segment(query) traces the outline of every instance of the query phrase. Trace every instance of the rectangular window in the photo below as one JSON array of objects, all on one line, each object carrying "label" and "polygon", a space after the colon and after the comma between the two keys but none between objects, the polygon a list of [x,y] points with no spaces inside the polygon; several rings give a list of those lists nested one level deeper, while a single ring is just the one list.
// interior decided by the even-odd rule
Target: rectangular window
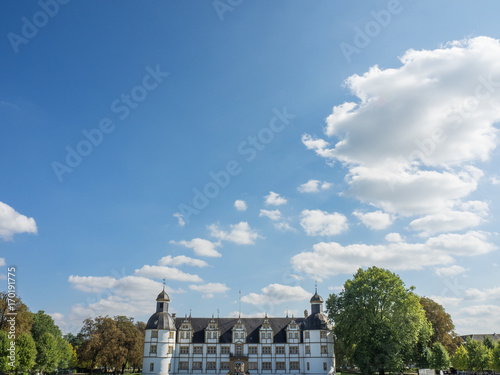
[{"label": "rectangular window", "polygon": [[209,332],[208,331],[206,335],[207,339],[211,339],[211,333]]},{"label": "rectangular window", "polygon": [[194,346],[193,349],[193,354],[201,354],[203,353],[203,349],[202,346]]},{"label": "rectangular window", "polygon": [[237,356],[242,356],[242,347],[241,345],[237,345],[236,348],[236,352]]},{"label": "rectangular window", "polygon": [[150,363],[150,369],[149,367],[150,372],[153,372],[154,370],[154,363]]},{"label": "rectangular window", "polygon": [[257,354],[257,348],[256,346],[253,346],[249,347],[249,354]]},{"label": "rectangular window", "polygon": [[276,349],[276,354],[284,354],[285,352],[285,348],[282,346],[277,346]]},{"label": "rectangular window", "polygon": [[293,337],[293,333],[291,332],[289,332],[288,337],[290,339],[294,338]]},{"label": "rectangular window", "polygon": [[181,346],[180,349],[180,354],[189,354],[189,346]]},{"label": "rectangular window", "polygon": [[326,345],[322,345],[321,348],[321,354],[328,354],[328,347]]},{"label": "rectangular window", "polygon": [[262,354],[271,354],[271,347],[269,346],[263,346],[262,349]]},{"label": "rectangular window", "polygon": [[276,370],[284,370],[286,369],[285,364],[285,362],[276,362]]},{"label": "rectangular window", "polygon": [[221,349],[221,354],[229,354],[230,352],[230,348],[227,346],[222,346]]},{"label": "rectangular window", "polygon": [[299,338],[298,333],[299,332],[296,332],[294,338],[297,339]]},{"label": "rectangular window", "polygon": [[323,370],[326,371],[327,371],[327,362],[323,362]]},{"label": "rectangular window", "polygon": [[248,362],[248,369],[251,370],[257,370],[258,368],[258,363],[256,362]]},{"label": "rectangular window", "polygon": [[267,333],[267,338],[270,339],[271,339],[271,333]]},{"label": "rectangular window", "polygon": [[171,331],[169,333],[169,339],[174,339],[174,333],[175,332]]},{"label": "rectangular window", "polygon": [[298,347],[296,346],[290,346],[289,349],[289,353],[292,354],[298,354]]},{"label": "rectangular window", "polygon": [[305,339],[309,339],[310,337],[309,331],[305,331],[307,332],[304,332]]},{"label": "rectangular window", "polygon": [[216,362],[207,362],[207,370],[216,370]]},{"label": "rectangular window", "polygon": [[150,352],[148,353],[152,354],[156,354],[157,352],[157,345],[150,345]]},{"label": "rectangular window", "polygon": [[154,338],[158,338],[158,331],[153,331],[151,332],[151,336],[152,340]]},{"label": "rectangular window", "polygon": [[179,362],[179,369],[182,370],[189,370],[189,362],[181,362],[183,361]]},{"label": "rectangular window", "polygon": [[270,370],[272,369],[271,362],[262,362],[262,370]]},{"label": "rectangular window", "polygon": [[169,346],[168,349],[168,354],[173,354],[173,346]]},{"label": "rectangular window", "polygon": [[216,346],[208,346],[207,349],[207,354],[217,354],[217,350]]},{"label": "rectangular window", "polygon": [[265,334],[263,331],[261,334],[261,340],[265,340]]},{"label": "rectangular window", "polygon": [[306,365],[307,365],[306,368],[307,366],[307,371],[310,371],[310,365],[308,361]]},{"label": "rectangular window", "polygon": [[320,338],[327,338],[327,331],[321,331],[320,334]]},{"label": "rectangular window", "polygon": [[310,350],[310,346],[306,346],[305,349],[305,354],[311,354]]},{"label": "rectangular window", "polygon": [[202,368],[202,362],[193,362],[193,370],[201,370]]},{"label": "rectangular window", "polygon": [[221,370],[229,370],[229,362],[221,362]]},{"label": "rectangular window", "polygon": [[293,361],[295,362],[290,362],[290,370],[300,370],[299,363],[300,362]]}]

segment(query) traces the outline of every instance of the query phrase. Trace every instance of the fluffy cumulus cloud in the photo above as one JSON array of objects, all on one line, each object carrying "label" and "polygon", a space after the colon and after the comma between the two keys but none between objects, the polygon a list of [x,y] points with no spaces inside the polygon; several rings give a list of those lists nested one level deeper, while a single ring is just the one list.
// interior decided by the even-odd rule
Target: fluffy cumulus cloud
[{"label": "fluffy cumulus cloud", "polygon": [[186,273],[176,268],[172,267],[164,266],[149,265],[145,265],[141,268],[135,270],[135,275],[144,277],[149,278],[153,278],[160,279],[165,278],[171,280],[186,282],[201,282],[203,281],[198,275]]},{"label": "fluffy cumulus cloud", "polygon": [[336,235],[348,229],[347,219],[343,214],[335,212],[331,213],[319,210],[303,210],[301,213],[301,219],[300,224],[308,236],[329,236]]},{"label": "fluffy cumulus cloud", "polygon": [[385,229],[391,225],[393,221],[393,219],[391,215],[381,211],[377,211],[365,213],[358,211],[354,211],[353,214],[355,216],[366,226],[371,229],[378,230]]},{"label": "fluffy cumulus cloud", "polygon": [[23,233],[28,233],[37,234],[37,228],[35,220],[19,213],[7,204],[0,202],[0,239],[5,240],[11,240],[14,234]]},{"label": "fluffy cumulus cloud", "polygon": [[160,259],[157,263],[161,266],[172,266],[176,267],[178,266],[185,265],[203,268],[204,267],[208,267],[209,265],[208,263],[202,260],[189,257],[183,255],[172,257],[171,254]]},{"label": "fluffy cumulus cloud", "polygon": [[95,292],[97,293],[105,289],[111,288],[115,286],[117,282],[117,279],[110,277],[83,276],[75,276],[71,275],[68,280],[72,284],[74,288],[84,292]]},{"label": "fluffy cumulus cloud", "polygon": [[271,210],[269,210],[261,209],[259,215],[261,217],[267,217],[273,221],[274,222],[274,226],[277,230],[284,231],[292,231],[296,230],[286,221],[289,219],[285,219],[279,209]]},{"label": "fluffy cumulus cloud", "polygon": [[234,203],[234,207],[239,211],[245,211],[247,209],[247,205],[245,201],[241,200],[236,200]]},{"label": "fluffy cumulus cloud", "polygon": [[488,234],[482,232],[470,231],[464,234],[445,234],[430,238],[422,243],[410,243],[403,241],[377,245],[355,244],[344,246],[335,242],[327,243],[323,242],[313,245],[312,251],[305,251],[292,257],[291,262],[294,269],[319,279],[327,278],[339,274],[352,274],[360,267],[377,266],[394,270],[417,270],[427,266],[446,265],[452,263],[457,256],[471,256],[489,253],[497,248],[489,242]]},{"label": "fluffy cumulus cloud", "polygon": [[193,250],[196,255],[210,257],[220,257],[223,255],[215,249],[220,246],[220,242],[214,243],[208,240],[200,238],[195,238],[190,241],[186,241],[184,240],[176,242],[177,241],[170,241],[170,243],[180,245],[189,248],[193,249]]},{"label": "fluffy cumulus cloud", "polygon": [[[348,168],[348,189],[344,194],[370,204],[385,211],[409,216],[416,215],[433,215],[447,211],[475,190],[483,173],[471,164],[488,160],[497,143],[497,130],[494,125],[500,118],[500,41],[486,37],[478,37],[458,42],[453,42],[435,50],[407,51],[401,58],[401,66],[393,69],[381,69],[375,66],[363,75],[354,75],[348,78],[345,83],[350,92],[358,98],[358,102],[346,102],[334,107],[331,115],[327,117],[326,136],[336,139],[333,143],[306,134],[302,137],[304,145],[332,163],[338,161]],[[427,224],[418,222],[413,225],[417,227]],[[426,219],[430,224],[432,217]]]},{"label": "fluffy cumulus cloud", "polygon": [[321,182],[320,180],[311,179],[297,188],[298,191],[302,193],[316,193],[331,188],[332,184],[325,181]]},{"label": "fluffy cumulus cloud", "polygon": [[445,267],[440,267],[435,269],[435,274],[442,277],[452,277],[463,273],[467,271],[465,268],[457,265],[451,265],[453,266]]},{"label": "fluffy cumulus cloud", "polygon": [[277,206],[286,204],[287,203],[287,199],[272,191],[270,191],[270,192],[267,196],[263,197],[265,198],[265,204],[268,205],[273,205]]},{"label": "fluffy cumulus cloud", "polygon": [[299,286],[291,286],[279,284],[271,284],[261,289],[261,294],[255,293],[251,293],[242,297],[240,301],[254,305],[269,304],[278,304],[284,302],[304,300],[311,298],[311,294]]},{"label": "fluffy cumulus cloud", "polygon": [[208,227],[212,236],[218,239],[232,242],[236,244],[249,245],[254,244],[256,239],[260,238],[257,232],[251,228],[247,222],[239,222],[238,224],[230,225],[230,230],[228,231],[219,228],[219,224],[213,224]]},{"label": "fluffy cumulus cloud", "polygon": [[203,293],[203,298],[211,298],[216,294],[225,293],[231,288],[227,287],[224,283],[206,283],[208,284],[196,285],[190,285],[189,287],[190,289],[198,292]]}]

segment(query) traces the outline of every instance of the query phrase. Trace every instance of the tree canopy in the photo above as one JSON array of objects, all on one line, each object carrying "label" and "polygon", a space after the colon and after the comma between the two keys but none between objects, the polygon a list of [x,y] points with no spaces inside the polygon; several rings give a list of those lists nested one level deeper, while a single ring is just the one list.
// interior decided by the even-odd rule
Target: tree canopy
[{"label": "tree canopy", "polygon": [[347,280],[344,286],[344,290],[337,295],[331,293],[326,304],[329,317],[335,322],[334,332],[337,338],[352,350],[352,360],[359,367],[363,374],[372,374],[376,371],[383,375],[386,371],[400,371],[404,366],[405,362],[411,360],[416,346],[423,331],[431,332],[432,328],[425,316],[424,310],[419,302],[420,298],[413,292],[413,288],[407,288],[401,279],[395,274],[387,270],[376,267],[372,267],[366,270],[359,269],[352,280]]},{"label": "tree canopy", "polygon": [[426,317],[432,325],[433,333],[429,340],[431,344],[438,342],[444,346],[449,353],[454,353],[460,340],[454,331],[455,327],[451,317],[447,312],[446,314],[444,307],[433,300],[426,297],[420,298],[420,303],[424,309]]}]

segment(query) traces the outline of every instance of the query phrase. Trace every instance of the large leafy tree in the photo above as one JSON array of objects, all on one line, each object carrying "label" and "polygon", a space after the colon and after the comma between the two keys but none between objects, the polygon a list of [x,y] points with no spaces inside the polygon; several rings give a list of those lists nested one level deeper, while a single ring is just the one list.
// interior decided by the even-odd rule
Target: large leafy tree
[{"label": "large leafy tree", "polygon": [[495,372],[500,372],[500,341],[497,341],[491,353],[491,366],[492,370],[497,371]]},{"label": "large leafy tree", "polygon": [[67,354],[65,347],[67,344],[63,338],[60,330],[53,320],[51,316],[41,310],[32,314],[32,319],[33,323],[31,329],[31,335],[35,341],[37,353],[36,362],[36,367],[42,372],[50,372],[59,367],[62,360],[64,365]]},{"label": "large leafy tree", "polygon": [[17,370],[23,372],[27,372],[32,369],[35,365],[36,357],[37,353],[36,346],[35,342],[32,337],[29,333],[25,332],[17,336],[16,343],[16,354],[18,358],[18,365]]},{"label": "large leafy tree", "polygon": [[467,340],[466,347],[468,355],[467,358],[467,369],[469,370],[478,371],[482,372],[489,367],[490,361],[490,350],[485,346],[483,342],[478,341],[474,340]]},{"label": "large leafy tree", "polygon": [[328,316],[335,322],[335,334],[344,344],[353,349],[352,360],[359,367],[363,374],[372,374],[378,371],[382,375],[387,371],[400,371],[409,357],[409,353],[413,353],[422,331],[430,328],[423,309],[419,302],[420,298],[413,292],[413,288],[407,288],[401,279],[395,274],[387,270],[376,267],[372,267],[366,270],[359,269],[352,280],[347,280],[344,286],[344,290],[337,295],[331,294],[327,301]]},{"label": "large leafy tree", "polygon": [[455,369],[460,371],[464,371],[467,370],[468,362],[468,355],[467,350],[465,345],[461,345],[463,346],[458,347],[454,354],[452,358],[452,364]]},{"label": "large leafy tree", "polygon": [[449,355],[445,347],[439,342],[435,342],[433,346],[431,359],[430,364],[433,369],[438,370],[442,370],[450,368],[450,360]]},{"label": "large leafy tree", "polygon": [[420,303],[424,309],[426,317],[432,325],[433,333],[430,339],[431,344],[438,342],[444,346],[449,353],[454,353],[459,343],[460,339],[454,331],[454,324],[450,315],[445,311],[444,307],[428,297],[421,297]]},{"label": "large leafy tree", "polygon": [[[15,319],[16,335],[19,335],[25,332],[29,332],[31,328],[32,324],[32,315],[28,308],[21,300],[21,298],[16,296],[12,300],[11,306],[10,304],[11,311],[16,313]],[[12,315],[9,315],[8,292],[0,292],[0,330],[5,331],[9,331],[10,325],[7,319],[12,318]]]},{"label": "large leafy tree", "polygon": [[137,369],[142,364],[142,360],[144,344],[144,335],[133,321],[133,318],[129,318],[125,316],[116,316],[115,319],[118,329],[123,333],[120,345],[125,351],[125,361],[121,365],[121,373],[123,374],[126,367],[127,363]]}]

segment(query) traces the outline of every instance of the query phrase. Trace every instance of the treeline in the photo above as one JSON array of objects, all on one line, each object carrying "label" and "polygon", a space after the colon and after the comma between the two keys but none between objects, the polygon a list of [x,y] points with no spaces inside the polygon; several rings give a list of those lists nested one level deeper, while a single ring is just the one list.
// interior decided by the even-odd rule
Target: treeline
[{"label": "treeline", "polygon": [[70,333],[63,336],[61,331],[50,316],[43,311],[32,313],[26,305],[17,296],[11,304],[11,312],[15,312],[15,331],[11,327],[13,315],[9,314],[9,306],[6,292],[0,292],[0,374],[29,372],[50,373],[55,371],[64,372],[88,371],[92,372],[95,368],[99,368],[106,372],[110,371],[123,374],[126,368],[137,370],[142,367],[142,358],[144,342],[144,333],[145,323],[141,322],[134,323],[132,318],[123,316],[90,318],[86,319],[80,332],[76,336]]},{"label": "treeline", "polygon": [[500,371],[500,341],[495,344],[488,336],[484,342],[470,340],[464,341],[455,333],[452,318],[441,305],[429,298],[421,297],[414,293],[414,287],[407,288],[399,276],[389,271],[375,266],[365,270],[359,269],[352,279],[347,280],[342,291],[338,294],[331,294],[326,303],[328,315],[334,325],[335,351],[337,366],[344,368],[358,367],[364,375],[392,373],[399,373],[417,368],[448,369],[453,366],[456,370],[482,372],[487,370]]}]

